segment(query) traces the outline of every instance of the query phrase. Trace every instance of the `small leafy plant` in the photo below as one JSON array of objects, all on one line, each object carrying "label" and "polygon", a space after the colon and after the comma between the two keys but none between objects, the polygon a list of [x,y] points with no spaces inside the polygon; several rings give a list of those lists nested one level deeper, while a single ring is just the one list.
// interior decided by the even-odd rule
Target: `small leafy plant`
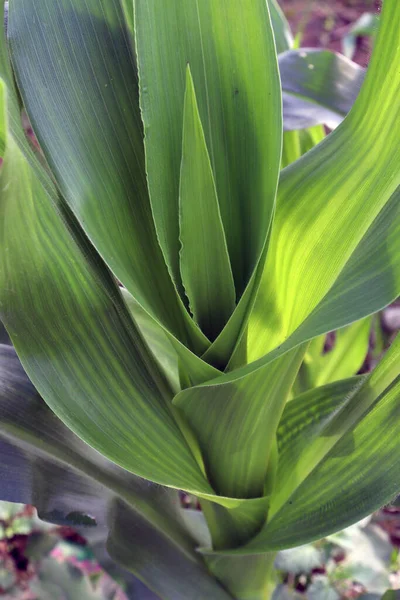
[{"label": "small leafy plant", "polygon": [[[307,543],[353,523],[394,498],[400,488],[398,421],[400,406],[400,338],[396,340],[371,374],[355,376],[368,338],[369,321],[361,321],[392,302],[400,293],[400,8],[397,0],[384,0],[378,36],[368,73],[348,66],[350,97],[337,85],[335,97],[327,98],[312,76],[319,57],[334,70],[344,62],[333,55],[291,50],[284,20],[273,0],[89,0],[13,0],[9,9],[7,32],[0,45],[0,152],[2,159],[0,178],[0,316],[14,345],[1,345],[2,497],[37,505],[40,516],[56,521],[81,518],[84,524],[108,527],[108,554],[147,585],[153,598],[267,600],[276,586],[274,563],[277,550]],[[20,123],[24,105],[43,154],[30,147]],[[177,489],[197,497],[202,511],[181,509]],[[326,333],[341,328],[328,359],[323,352]],[[303,61],[295,83],[283,71],[294,61]],[[339,126],[326,138],[322,126],[328,116]],[[290,126],[290,117],[307,115],[304,123]],[[344,117],[362,80],[361,90],[348,116]]]}]

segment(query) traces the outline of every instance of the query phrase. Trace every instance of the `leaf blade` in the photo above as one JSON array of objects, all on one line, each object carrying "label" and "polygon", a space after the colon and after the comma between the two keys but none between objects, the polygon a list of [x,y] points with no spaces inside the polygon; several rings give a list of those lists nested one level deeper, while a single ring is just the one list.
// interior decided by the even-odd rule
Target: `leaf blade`
[{"label": "leaf blade", "polygon": [[222,329],[228,320],[235,307],[235,289],[212,169],[198,109],[193,79],[188,65],[186,80],[181,171],[180,176],[179,210],[180,214],[180,268],[182,280],[192,313],[201,329],[209,339],[214,339]]},{"label": "leaf blade", "polygon": [[[14,140],[12,132],[17,125],[13,120],[7,133],[6,150],[1,171],[0,217],[4,233],[2,251],[0,255],[0,313],[26,370],[46,401],[71,429],[107,456],[131,470],[150,479],[162,476],[164,484],[173,473],[167,468],[163,475],[158,452],[152,442],[152,433],[160,427],[165,430],[161,437],[169,440],[170,451],[182,451],[198,478],[200,471],[168,406],[167,397],[172,395],[126,309],[114,280],[92,248],[63,210],[52,184],[53,196],[49,197]],[[23,235],[29,221],[29,236]]]},{"label": "leaf blade", "polygon": [[[175,0],[169,3],[167,12],[157,11],[157,1],[135,0],[142,113],[145,127],[147,167],[152,174],[149,182],[150,196],[161,245],[172,269],[178,276],[178,225],[175,218],[177,212],[185,70],[188,61],[195,81],[200,115],[204,128],[211,159],[237,294],[240,296],[254,272],[257,261],[262,262],[274,206],[281,149],[281,103],[279,78],[273,36],[266,2],[259,0],[250,6],[243,0],[221,2],[186,0],[184,4]],[[251,304],[248,297],[239,307],[217,341],[212,353],[202,355],[214,364],[226,366]],[[256,132],[253,127],[255,114],[259,124]],[[251,179],[251,186],[243,186]]]},{"label": "leaf blade", "polygon": [[10,51],[19,87],[28,113],[44,153],[63,196],[91,241],[116,276],[144,308],[179,339],[198,352],[203,352],[209,344],[190,318],[171,281],[157,239],[147,191],[142,126],[138,98],[137,76],[131,38],[128,32],[125,17],[130,20],[129,11],[116,0],[88,0],[84,3],[74,0],[39,1],[33,4],[25,0],[18,0],[10,6],[8,35]]}]

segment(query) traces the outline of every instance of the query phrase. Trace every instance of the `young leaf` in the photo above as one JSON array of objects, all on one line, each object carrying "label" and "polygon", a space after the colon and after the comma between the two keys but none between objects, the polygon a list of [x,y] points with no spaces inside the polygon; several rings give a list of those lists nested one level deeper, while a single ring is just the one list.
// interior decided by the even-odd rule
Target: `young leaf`
[{"label": "young leaf", "polygon": [[[309,392],[289,403],[282,420],[281,457],[277,478],[277,486],[272,496],[269,521],[263,531],[248,545],[248,549],[275,549],[303,544],[351,524],[391,501],[398,491],[400,466],[399,439],[397,434],[400,405],[400,337],[397,337],[391,348],[370,376],[336,383]],[[296,415],[301,414],[300,428],[296,426]]]},{"label": "young leaf", "polygon": [[227,322],[235,307],[235,290],[225,236],[220,214],[214,179],[198,108],[192,76],[188,65],[187,70],[184,115],[182,155],[180,182],[180,238],[182,246],[180,253],[180,268],[184,287],[189,300],[189,306],[197,323],[208,338],[213,340]]},{"label": "young leaf", "polygon": [[[250,3],[245,0],[170,0],[160,11],[158,0],[135,0],[135,19],[141,105],[145,131],[145,144],[150,196],[160,244],[175,279],[179,279],[179,233],[178,226],[179,170],[181,159],[182,121],[186,66],[189,62],[196,86],[197,100],[211,161],[235,284],[237,298],[241,296],[259,261],[265,258],[264,251],[274,210],[276,186],[279,173],[282,131],[280,82],[273,36],[266,0],[256,0]],[[251,302],[247,298],[239,318],[235,320],[217,353],[217,359],[226,366]]]}]

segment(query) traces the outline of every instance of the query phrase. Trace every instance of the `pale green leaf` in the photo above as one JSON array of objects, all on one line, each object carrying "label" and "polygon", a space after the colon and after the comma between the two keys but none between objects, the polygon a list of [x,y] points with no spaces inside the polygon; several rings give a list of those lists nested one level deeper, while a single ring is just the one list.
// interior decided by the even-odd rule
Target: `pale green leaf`
[{"label": "pale green leaf", "polygon": [[189,306],[196,322],[208,338],[212,340],[220,333],[235,308],[235,289],[226,242],[225,235],[221,219],[214,178],[198,109],[194,85],[189,65],[187,71],[183,126],[183,137],[179,200],[181,249],[180,254],[180,269],[185,292],[189,300]]}]

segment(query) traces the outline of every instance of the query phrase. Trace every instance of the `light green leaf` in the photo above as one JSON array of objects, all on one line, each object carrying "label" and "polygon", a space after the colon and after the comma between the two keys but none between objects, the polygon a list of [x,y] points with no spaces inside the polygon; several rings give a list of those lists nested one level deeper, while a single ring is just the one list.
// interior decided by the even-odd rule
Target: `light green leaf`
[{"label": "light green leaf", "polygon": [[318,387],[331,382],[348,378],[356,374],[361,367],[367,355],[369,344],[369,338],[371,327],[371,318],[367,318],[356,322],[336,332],[336,336],[333,348],[324,354],[322,351],[320,338],[315,338],[311,343],[303,364],[306,379],[310,387]]},{"label": "light green leaf", "polygon": [[325,136],[325,131],[323,125],[318,125],[302,130],[284,131],[283,138],[282,169],[295,161],[323,140]]},{"label": "light green leaf", "polygon": [[[175,291],[158,244],[146,185],[143,128],[139,109],[137,75],[128,31],[124,23],[124,14],[119,0],[72,0],[37,1],[15,0],[10,7],[8,35],[11,54],[21,94],[36,134],[63,196],[91,241],[113,272],[145,310],[158,320],[177,337],[198,352],[204,351],[209,344],[190,317]],[[26,26],[31,34],[26,36]]]},{"label": "light green leaf", "polygon": [[[250,359],[255,359],[283,343],[303,322],[332,290],[371,226],[390,202],[400,183],[400,148],[397,142],[400,136],[400,76],[396,66],[400,59],[400,49],[396,41],[400,23],[400,14],[395,0],[386,0],[382,14],[381,28],[364,85],[354,107],[345,121],[320,144],[282,172],[279,188],[276,215],[263,279],[249,326],[247,345]],[[382,290],[371,290],[366,299],[358,297],[359,305],[348,305],[347,320],[334,328],[338,328],[366,315],[363,304],[374,304],[379,293],[379,302],[391,302],[386,292],[399,286],[400,265],[397,244],[392,241],[389,251],[385,248],[386,241],[375,239],[375,246],[368,240],[370,254],[374,254],[377,246],[384,247],[385,256],[376,259],[380,267],[393,281]],[[361,287],[364,279],[380,276],[375,263],[366,273],[358,272],[356,283]],[[389,231],[397,225],[385,223]],[[390,209],[396,212],[396,207],[392,204]]]},{"label": "light green leaf", "polygon": [[[267,5],[264,0],[257,0],[250,5],[244,0],[201,1],[193,0],[173,0],[160,11],[157,0],[135,0],[135,17],[142,113],[145,127],[145,141],[150,197],[160,243],[175,279],[179,280],[179,236],[177,216],[178,212],[179,179],[186,66],[189,62],[195,85],[200,116],[211,161],[236,289],[237,297],[241,296],[264,250],[273,213],[281,150],[281,106],[279,76],[274,43]],[[223,361],[225,366],[235,343],[248,307],[248,303],[225,340]]]},{"label": "light green leaf", "polygon": [[400,187],[399,187],[366,233],[350,259],[332,287],[323,299],[292,336],[292,343],[334,330],[380,310],[399,296],[400,289]]},{"label": "light green leaf", "polygon": [[249,551],[274,549],[297,545],[318,538],[349,525],[391,501],[400,488],[397,427],[400,402],[400,337],[398,337],[384,358],[370,376],[334,383],[307,393],[287,405],[280,427],[279,438],[280,460],[275,489],[272,496],[268,523],[263,530],[248,546]]},{"label": "light green leaf", "polygon": [[174,404],[182,410],[195,433],[200,445],[208,477],[215,489],[223,495],[240,498],[262,496],[267,473],[268,465],[276,430],[289,392],[295,378],[306,348],[300,347],[263,368],[242,377],[234,372],[231,376],[223,376],[203,385],[185,390],[175,397]]},{"label": "light green leaf", "polygon": [[235,290],[226,241],[219,208],[214,178],[208,153],[202,125],[200,119],[192,76],[188,65],[187,70],[184,115],[182,157],[180,180],[179,206],[180,214],[180,238],[182,246],[180,252],[180,267],[183,285],[195,320],[208,338],[212,340],[220,333],[235,308]]}]

